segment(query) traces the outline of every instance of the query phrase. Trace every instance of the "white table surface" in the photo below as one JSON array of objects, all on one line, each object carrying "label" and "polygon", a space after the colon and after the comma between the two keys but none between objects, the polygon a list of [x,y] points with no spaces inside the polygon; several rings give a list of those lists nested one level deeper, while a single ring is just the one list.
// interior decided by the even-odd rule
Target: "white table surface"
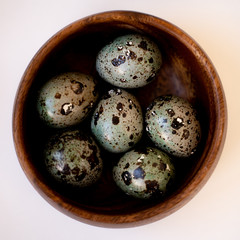
[{"label": "white table surface", "polygon": [[[168,240],[173,239],[236,240],[240,240],[240,105],[240,4],[240,0],[203,0],[199,1],[183,0],[123,0],[119,1],[109,0],[41,0],[37,1],[25,0],[0,0],[0,102],[1,106],[0,143],[0,236],[1,240],[74,239],[112,239],[116,240],[131,239],[143,240],[148,239],[161,239]],[[227,137],[224,149],[219,162],[212,176],[202,190],[185,206],[173,214],[159,221],[136,228],[122,229],[109,229],[90,226],[69,218],[56,210],[45,201],[33,188],[25,176],[18,162],[13,145],[11,124],[12,120],[12,110],[15,94],[22,75],[29,62],[38,49],[56,32],[73,21],[91,14],[108,10],[133,10],[151,14],[169,21],[181,28],[194,38],[206,52],[214,64],[220,76],[227,97],[229,119]]]}]

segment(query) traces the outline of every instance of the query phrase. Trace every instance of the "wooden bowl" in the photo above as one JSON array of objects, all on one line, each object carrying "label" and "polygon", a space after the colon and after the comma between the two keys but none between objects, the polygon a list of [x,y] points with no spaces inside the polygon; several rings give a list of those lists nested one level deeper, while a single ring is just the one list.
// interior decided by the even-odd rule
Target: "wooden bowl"
[{"label": "wooden bowl", "polygon": [[[74,22],[60,31],[44,44],[32,59],[23,76],[16,95],[13,117],[13,134],[17,156],[22,167],[27,177],[37,191],[53,206],[65,214],[85,223],[107,227],[129,227],[143,224],[158,220],[174,212],[188,202],[199,191],[209,178],[215,167],[221,154],[226,134],[227,118],[225,97],[219,77],[213,65],[207,56],[195,41],[180,29],[170,23],[158,18],[141,13],[126,11],[115,11],[96,14]],[[189,159],[176,161],[176,166],[178,173],[177,183],[171,193],[163,199],[158,201],[146,201],[134,199],[122,193],[116,186],[112,180],[111,170],[113,163],[117,159],[117,155],[108,155],[104,156],[115,160],[105,159],[105,167],[103,176],[97,184],[85,190],[73,191],[59,186],[49,179],[44,170],[42,156],[43,147],[48,136],[55,132],[42,125],[35,110],[36,93],[40,86],[51,77],[59,73],[67,71],[78,71],[96,76],[95,63],[96,54],[104,45],[115,37],[129,32],[140,32],[152,38],[160,47],[163,57],[163,64],[157,79],[148,85],[134,91],[143,108],[147,107],[152,100],[159,95],[172,94],[180,96],[191,102],[197,109],[202,127],[202,139],[198,151]]]}]

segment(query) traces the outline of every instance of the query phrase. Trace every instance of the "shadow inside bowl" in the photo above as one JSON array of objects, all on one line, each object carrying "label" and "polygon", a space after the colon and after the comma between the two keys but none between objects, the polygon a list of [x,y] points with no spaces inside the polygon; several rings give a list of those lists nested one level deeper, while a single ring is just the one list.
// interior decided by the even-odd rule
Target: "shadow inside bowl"
[{"label": "shadow inside bowl", "polygon": [[[160,210],[168,199],[172,199],[180,193],[191,181],[202,164],[207,153],[206,146],[207,142],[211,142],[212,134],[214,127],[212,124],[216,119],[215,112],[210,110],[213,104],[210,98],[206,74],[191,50],[181,41],[172,34],[163,29],[157,27],[146,25],[140,22],[133,24],[128,24],[122,21],[108,21],[84,26],[78,31],[68,35],[56,46],[50,51],[39,65],[26,98],[23,114],[23,143],[27,154],[27,158],[31,165],[35,176],[31,180],[36,187],[43,188],[40,192],[43,196],[44,194],[50,199],[55,195],[61,209],[62,201],[77,209],[83,209],[91,213],[103,215],[126,215],[139,212],[158,205]],[[97,53],[104,45],[118,36],[134,32],[138,32],[143,33],[151,38],[158,44],[163,56],[163,64],[155,80],[143,88],[128,90],[137,97],[142,107],[143,113],[149,104],[157,97],[161,95],[172,94],[182,97],[192,103],[197,110],[202,129],[202,136],[200,144],[197,150],[193,156],[187,159],[174,159],[177,175],[176,180],[171,192],[162,200],[158,199],[151,201],[145,201],[132,198],[122,193],[116,186],[112,179],[112,168],[121,156],[121,154],[111,154],[102,150],[102,157],[104,161],[104,173],[100,180],[94,185],[86,189],[70,189],[58,184],[51,179],[46,172],[44,167],[42,154],[47,140],[51,135],[55,134],[58,130],[49,128],[41,122],[36,111],[36,96],[41,86],[49,79],[58,74],[69,71],[78,71],[84,73],[93,75],[98,80],[100,93],[112,87],[102,80],[98,75],[95,68],[95,62]],[[154,146],[145,134],[138,146]],[[89,124],[90,115],[84,122],[74,128],[86,129],[90,129]],[[54,202],[53,198],[49,201]]]}]

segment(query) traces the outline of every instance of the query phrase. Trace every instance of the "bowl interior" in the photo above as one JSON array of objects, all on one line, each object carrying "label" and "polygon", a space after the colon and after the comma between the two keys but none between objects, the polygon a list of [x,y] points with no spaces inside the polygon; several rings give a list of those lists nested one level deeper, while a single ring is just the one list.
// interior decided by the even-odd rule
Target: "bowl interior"
[{"label": "bowl interior", "polygon": [[[153,21],[146,23],[140,19],[128,20],[126,16],[125,20],[107,18],[103,21],[92,20],[81,23],[74,23],[75,30],[71,32],[68,27],[62,31],[63,35],[61,41],[56,37],[48,43],[51,47],[50,51],[42,57],[40,51],[34,60],[37,64],[36,70],[28,76],[29,86],[25,98],[22,116],[22,124],[24,150],[27,156],[24,161],[31,167],[34,174],[31,180],[40,189],[43,195],[49,195],[50,190],[57,197],[58,205],[63,203],[71,205],[72,209],[82,209],[93,214],[117,216],[122,215],[131,215],[131,213],[138,213],[147,209],[157,207],[159,208],[176,197],[190,183],[205,160],[206,150],[206,144],[211,138],[211,124],[215,119],[213,102],[211,100],[211,94],[206,73],[198,59],[184,39],[179,35],[173,34],[173,29],[167,29],[159,23],[155,25]],[[161,95],[171,94],[183,97],[192,103],[198,112],[202,128],[202,137],[200,145],[197,151],[190,159],[174,159],[177,171],[177,180],[170,194],[164,200],[146,201],[134,199],[122,193],[113,182],[111,170],[122,154],[110,154],[102,151],[105,168],[103,176],[94,186],[80,190],[64,188],[51,180],[44,169],[42,155],[45,143],[49,136],[58,131],[47,127],[39,120],[36,110],[36,95],[38,90],[48,79],[57,74],[69,71],[78,71],[95,76],[99,82],[99,88],[102,92],[112,87],[100,79],[95,69],[96,54],[104,45],[118,36],[133,32],[140,32],[150,37],[158,44],[163,56],[163,64],[159,73],[155,80],[147,86],[129,91],[137,97],[142,106],[143,112],[153,99]],[[145,135],[138,146],[154,146]],[[90,116],[80,125],[75,128],[88,129]]]}]

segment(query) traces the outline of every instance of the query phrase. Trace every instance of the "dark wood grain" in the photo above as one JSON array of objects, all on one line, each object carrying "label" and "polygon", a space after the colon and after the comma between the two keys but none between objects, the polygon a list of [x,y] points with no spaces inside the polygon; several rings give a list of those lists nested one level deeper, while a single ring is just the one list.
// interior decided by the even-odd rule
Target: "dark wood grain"
[{"label": "dark wood grain", "polygon": [[[173,25],[161,19],[141,13],[124,11],[115,11],[96,14],[72,23],[52,37],[35,55],[26,70],[21,80],[16,96],[13,114],[13,134],[16,152],[22,168],[29,180],[35,188],[49,203],[62,212],[78,220],[89,224],[107,227],[129,227],[143,224],[158,220],[174,212],[188,202],[204,185],[213,171],[220,157],[225,139],[227,124],[227,113],[225,97],[219,77],[213,65],[207,56],[195,41],[180,29]],[[137,97],[144,109],[157,96],[165,94],[172,94],[180,96],[188,100],[197,108],[203,131],[203,135],[199,149],[191,159],[186,160],[176,159],[176,166],[179,173],[177,184],[171,193],[164,199],[160,201],[143,201],[130,198],[118,190],[112,180],[111,169],[114,163],[118,160],[119,156],[105,153],[104,157],[106,162],[103,176],[97,184],[86,190],[74,191],[60,187],[49,179],[42,165],[42,150],[47,137],[52,134],[53,130],[49,129],[40,122],[35,111],[36,93],[40,86],[52,76],[65,71],[78,71],[91,74],[98,78],[95,68],[95,61],[96,55],[100,48],[115,37],[128,32],[141,32],[150,37],[158,43],[163,55],[163,65],[157,79],[145,87],[132,91]],[[107,85],[99,79],[101,87],[106,89]],[[140,144],[151,144],[144,138]],[[89,119],[85,119],[84,126],[89,124]]]}]

